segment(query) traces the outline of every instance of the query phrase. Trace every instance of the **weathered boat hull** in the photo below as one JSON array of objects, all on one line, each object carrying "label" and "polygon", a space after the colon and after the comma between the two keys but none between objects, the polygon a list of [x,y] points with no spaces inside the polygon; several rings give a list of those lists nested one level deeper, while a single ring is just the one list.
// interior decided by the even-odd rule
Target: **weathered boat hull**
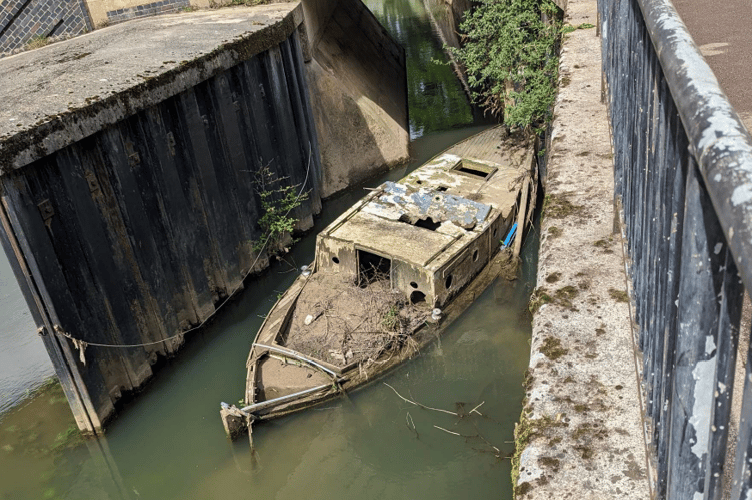
[{"label": "weathered boat hull", "polygon": [[[227,433],[234,438],[249,429],[253,422],[279,417],[314,406],[361,388],[388,373],[437,338],[499,275],[505,266],[516,266],[522,232],[532,219],[537,189],[537,171],[535,157],[529,147],[501,148],[504,142],[503,130],[491,129],[457,144],[398,183],[386,183],[348,210],[318,236],[316,261],[309,271],[298,277],[273,307],[256,336],[248,358],[244,408],[224,405],[221,412]],[[358,358],[344,347],[349,333],[342,334],[342,348],[336,352],[309,346],[302,352],[291,347],[290,334],[306,339],[304,331],[332,305],[313,304],[318,297],[310,282],[337,276],[351,282],[344,289],[369,289],[371,282],[362,284],[362,254],[380,259],[374,267],[385,270],[382,283],[409,298],[410,307],[441,308],[440,313],[412,323],[398,335],[390,336],[377,331],[383,343],[372,357]],[[378,230],[395,232],[425,238],[427,248],[413,254],[400,247],[401,241],[392,234],[381,239]],[[515,222],[520,229],[513,249],[499,250],[499,239]],[[354,322],[361,322],[351,330],[354,335],[369,313],[355,314]],[[326,336],[329,337],[329,316],[326,316]],[[361,308],[366,309],[374,304],[364,302]],[[299,301],[306,305],[297,311]],[[400,271],[392,270],[393,261]]]}]

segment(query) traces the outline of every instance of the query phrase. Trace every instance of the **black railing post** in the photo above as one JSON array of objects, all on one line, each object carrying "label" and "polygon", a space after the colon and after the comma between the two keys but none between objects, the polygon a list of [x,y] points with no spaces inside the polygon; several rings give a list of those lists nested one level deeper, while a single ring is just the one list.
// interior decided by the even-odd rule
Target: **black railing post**
[{"label": "black railing post", "polygon": [[[613,137],[616,196],[620,196],[636,321],[640,327],[638,344],[643,353],[643,373],[646,396],[646,415],[653,428],[650,436],[655,453],[657,498],[720,500],[728,437],[743,286],[740,274],[749,291],[752,283],[752,139],[735,113],[669,0],[599,0],[603,64]],[[752,359],[748,363],[732,499],[745,499],[752,490]]]}]

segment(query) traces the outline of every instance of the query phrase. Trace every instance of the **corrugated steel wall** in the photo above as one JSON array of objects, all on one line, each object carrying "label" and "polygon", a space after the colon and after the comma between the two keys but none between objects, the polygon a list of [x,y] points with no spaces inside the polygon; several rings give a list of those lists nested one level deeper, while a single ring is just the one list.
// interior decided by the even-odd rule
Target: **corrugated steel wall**
[{"label": "corrugated steel wall", "polygon": [[33,289],[24,291],[40,298],[51,325],[58,327],[57,339],[66,334],[89,343],[118,344],[156,343],[141,347],[117,348],[87,346],[84,366],[70,340],[57,340],[77,383],[82,405],[97,413],[89,416],[95,429],[110,415],[121,391],[135,389],[151,376],[151,366],[159,356],[176,351],[183,337],[161,342],[202,322],[240,285],[256,259],[253,246],[261,237],[257,221],[261,209],[253,178],[264,166],[292,185],[304,185],[310,195],[296,213],[305,225],[320,208],[319,186],[320,170],[317,142],[306,88],[298,33],[294,32],[285,42],[113,126],[0,178],[11,241],[4,242],[10,250],[15,242],[23,254]]}]

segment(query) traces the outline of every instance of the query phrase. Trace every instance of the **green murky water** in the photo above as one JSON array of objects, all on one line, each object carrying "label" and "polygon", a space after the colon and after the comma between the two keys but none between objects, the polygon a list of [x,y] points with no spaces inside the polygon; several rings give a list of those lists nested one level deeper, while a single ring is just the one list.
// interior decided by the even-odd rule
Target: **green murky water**
[{"label": "green murky water", "polygon": [[[496,447],[504,456],[512,452],[513,427],[521,409],[523,375],[529,356],[530,319],[525,309],[535,274],[537,239],[528,237],[523,254],[523,278],[510,287],[496,282],[436,344],[386,378],[329,405],[255,427],[256,454],[252,457],[247,441],[231,443],[225,438],[218,414],[220,401],[235,402],[243,396],[245,361],[252,338],[278,294],[294,279],[297,267],[312,260],[316,233],[365,193],[359,188],[327,202],[314,230],[300,241],[286,262],[277,264],[260,278],[209,327],[191,337],[177,359],[170,360],[144,392],[109,427],[106,438],[80,443],[67,431],[74,422],[58,389],[51,387],[0,417],[0,499],[191,499],[270,498],[280,499],[389,498],[511,498],[509,459],[497,458]],[[445,56],[434,39],[421,0],[367,0],[368,4],[398,40],[407,45],[414,162],[366,185],[375,186],[387,179],[395,180],[450,145],[488,126],[478,123],[449,67],[430,63]],[[405,397],[435,408],[468,412],[477,405],[480,413],[460,418],[444,413],[425,410],[404,402],[383,381],[391,385]]]}]

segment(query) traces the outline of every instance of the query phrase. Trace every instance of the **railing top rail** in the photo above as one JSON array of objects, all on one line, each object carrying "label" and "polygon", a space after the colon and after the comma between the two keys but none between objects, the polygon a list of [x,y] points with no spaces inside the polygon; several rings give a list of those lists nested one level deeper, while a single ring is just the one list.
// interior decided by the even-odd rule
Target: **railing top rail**
[{"label": "railing top rail", "polygon": [[721,88],[713,72],[705,60],[670,0],[638,0],[649,33],[690,143],[690,148],[700,168],[710,196],[747,290],[752,290],[752,138]]}]

